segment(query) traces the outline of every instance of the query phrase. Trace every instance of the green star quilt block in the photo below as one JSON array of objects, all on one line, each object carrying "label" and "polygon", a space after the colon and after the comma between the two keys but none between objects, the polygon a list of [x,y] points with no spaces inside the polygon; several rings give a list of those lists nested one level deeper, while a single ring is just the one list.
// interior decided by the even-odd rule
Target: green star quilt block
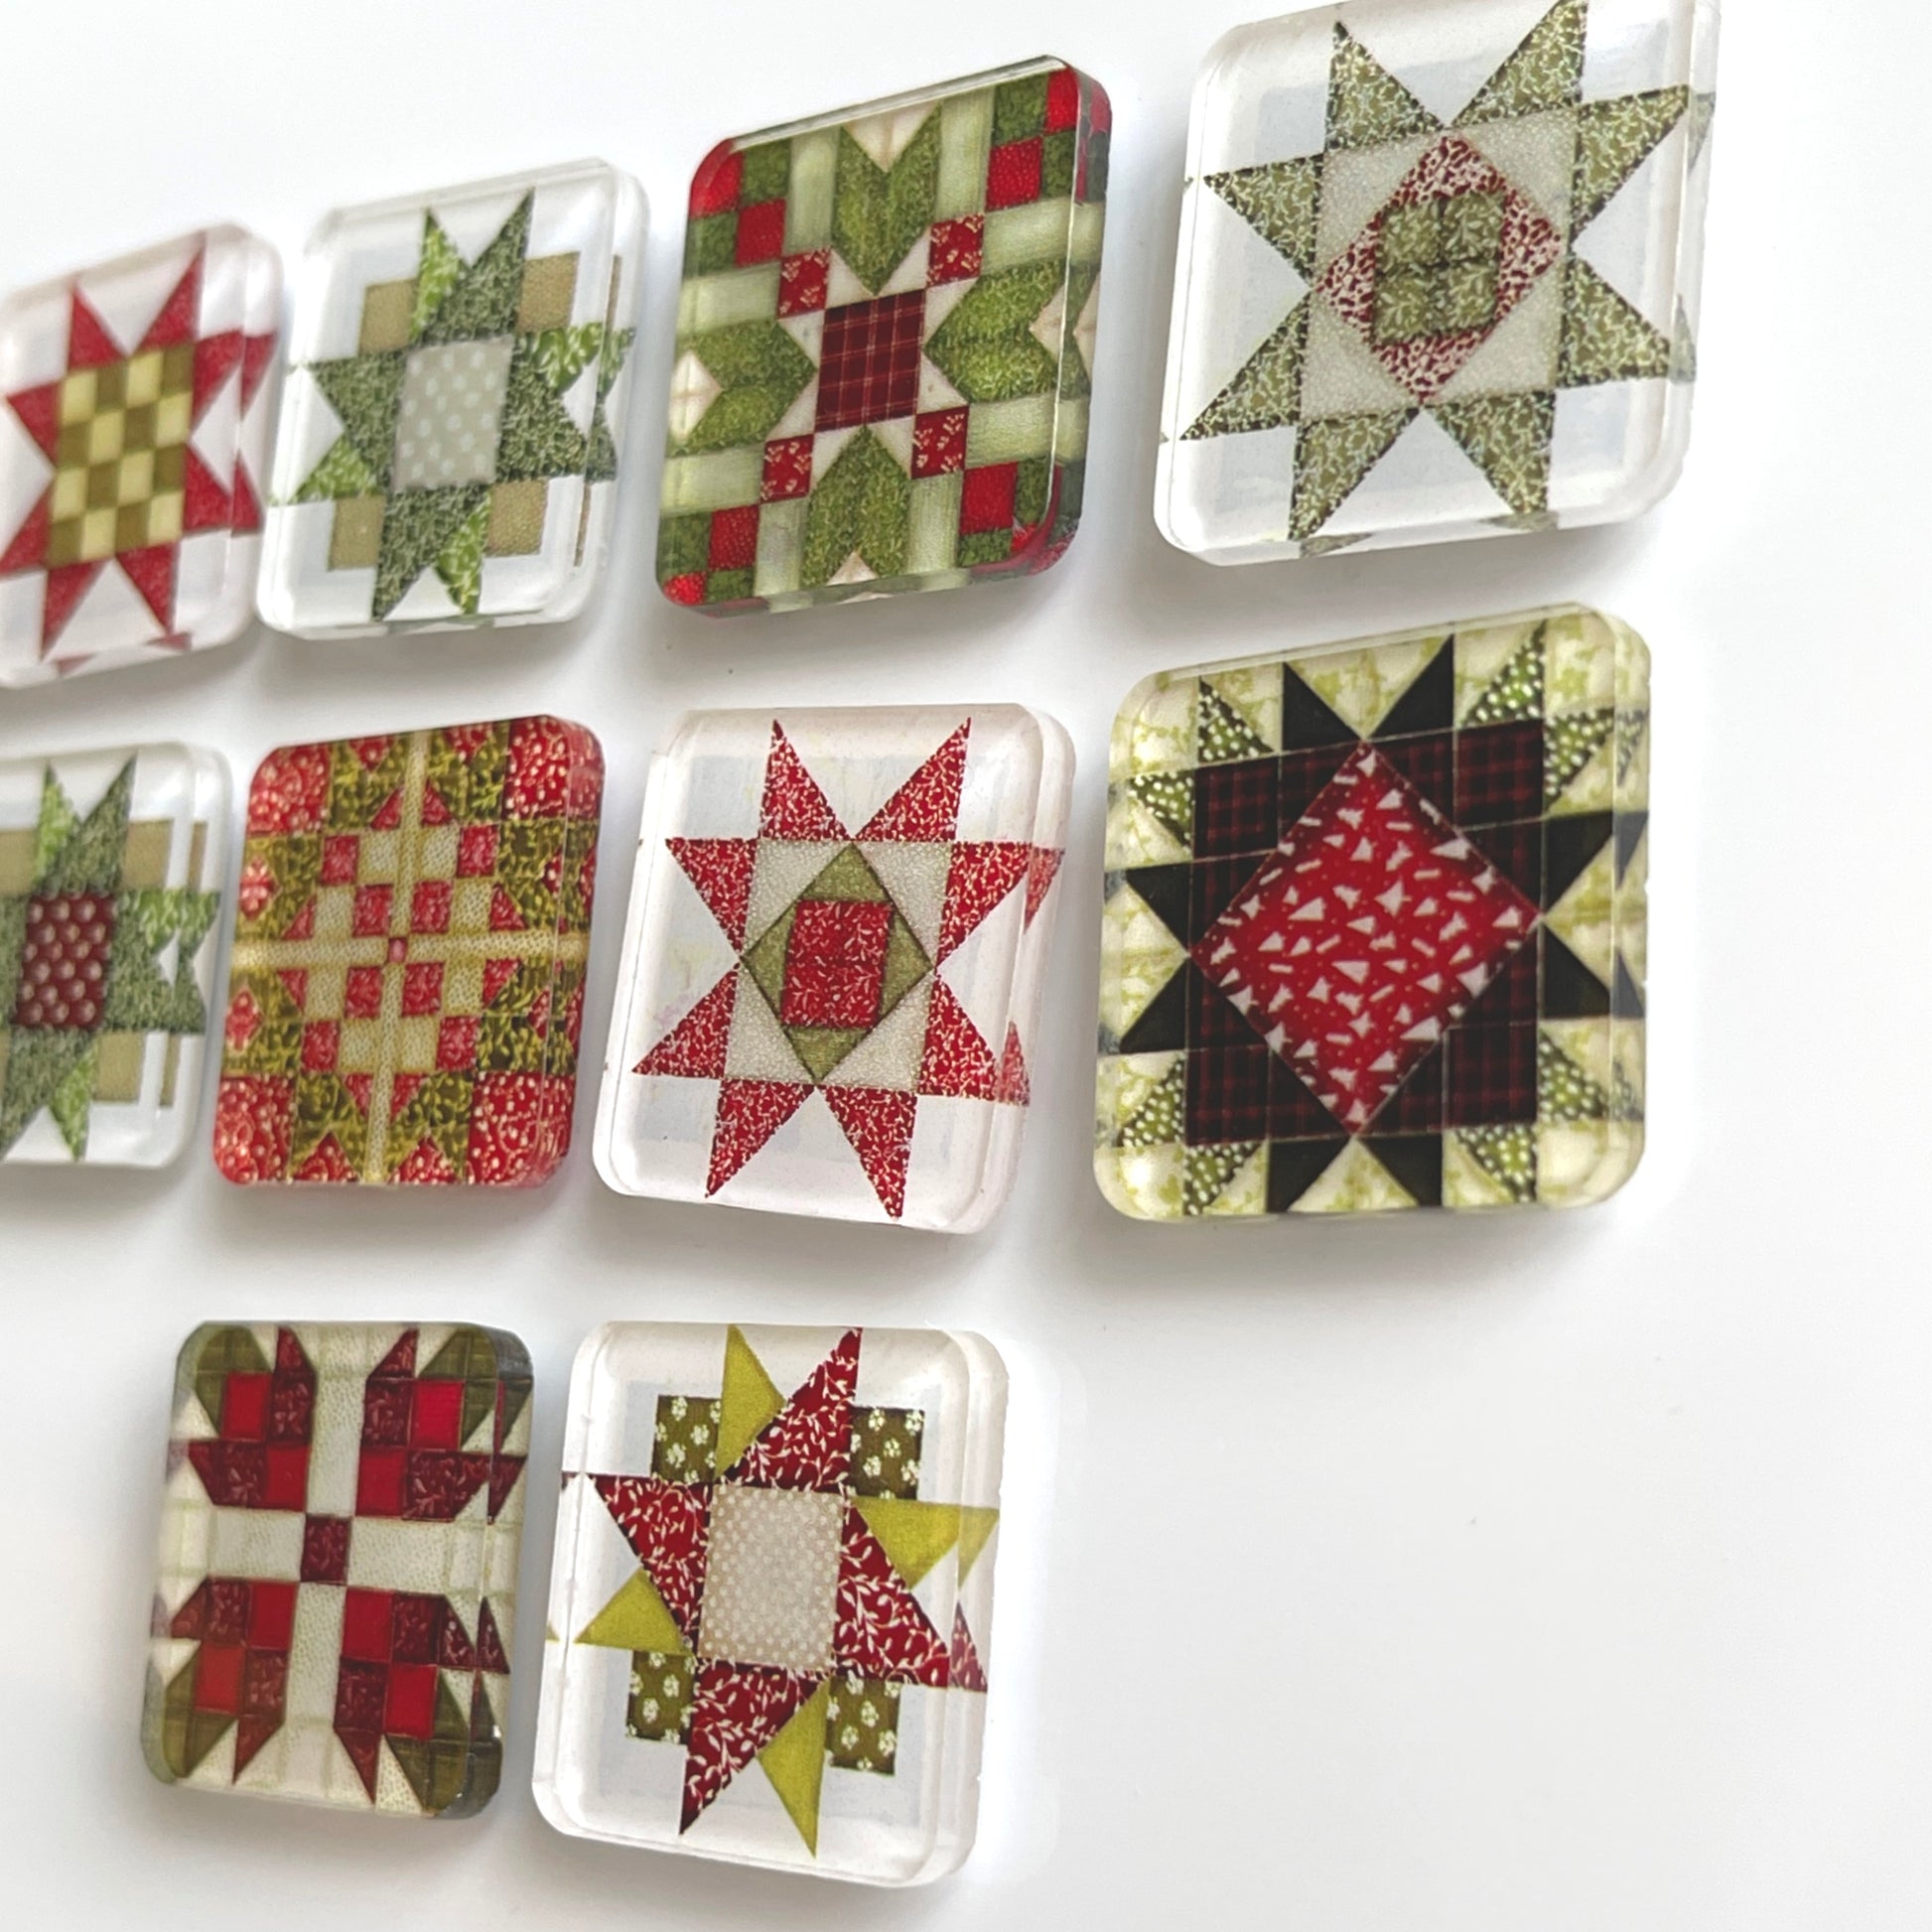
[{"label": "green star quilt block", "polygon": [[333,213],[313,238],[298,286],[261,588],[262,617],[278,629],[321,637],[568,620],[584,608],[608,553],[626,416],[645,202],[634,181],[598,162]]},{"label": "green star quilt block", "polygon": [[176,1160],[193,1132],[199,1107],[229,842],[227,771],[219,756],[177,744],[0,763],[0,1164],[159,1167]]},{"label": "green star quilt block", "polygon": [[1650,693],[1646,646],[1616,620],[1575,608],[1154,676],[1131,693],[1114,728],[1103,923],[1095,1169],[1104,1194],[1125,1215],[1152,1220],[1587,1205],[1613,1194],[1635,1171],[1644,1148]]},{"label": "green star quilt block", "polygon": [[661,500],[656,576],[671,602],[710,613],[777,610],[1041,571],[1060,558],[1077,529],[1082,499],[1111,116],[1104,89],[1062,63],[1044,60],[721,143],[701,164],[692,183]]},{"label": "green star quilt block", "polygon": [[1156,518],[1172,543],[1209,561],[1231,564],[1612,521],[1647,510],[1675,484],[1690,436],[1718,37],[1717,0],[1356,0],[1236,30],[1211,52],[1195,87],[1157,487]]},{"label": "green star quilt block", "polygon": [[941,1330],[616,1322],[589,1336],[577,1358],[568,1417],[533,1783],[539,1807],[560,1831],[611,1843],[879,1885],[920,1884],[956,1868],[974,1844],[998,1554],[1007,1376],[997,1351],[978,1335]]}]

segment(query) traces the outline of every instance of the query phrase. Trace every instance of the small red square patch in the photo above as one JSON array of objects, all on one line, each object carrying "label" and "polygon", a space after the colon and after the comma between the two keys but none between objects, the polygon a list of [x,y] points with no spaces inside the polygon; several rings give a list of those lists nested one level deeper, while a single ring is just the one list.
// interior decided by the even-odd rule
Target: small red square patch
[{"label": "small red square patch", "polygon": [[221,1436],[228,1441],[259,1441],[265,1438],[270,1379],[267,1373],[235,1372],[226,1376],[220,1407],[219,1427]]},{"label": "small red square patch", "polygon": [[360,841],[357,835],[338,835],[325,839],[320,877],[323,886],[353,885],[357,875]]},{"label": "small red square patch", "polygon": [[377,1517],[395,1517],[401,1515],[405,1457],[401,1449],[364,1449],[358,1457],[356,1515]]},{"label": "small red square patch", "polygon": [[709,566],[713,570],[750,569],[756,565],[759,519],[759,509],[755,504],[718,511],[713,517],[710,536]]},{"label": "small red square patch", "polygon": [[761,494],[764,501],[787,500],[809,495],[812,484],[814,439],[810,435],[771,441],[765,445]]},{"label": "small red square patch", "polygon": [[963,533],[982,533],[1008,529],[1014,522],[1019,471],[1017,463],[982,467],[965,472],[959,527]]},{"label": "small red square patch", "polygon": [[481,1026],[480,1020],[473,1017],[444,1018],[439,1029],[437,1062],[439,1070],[452,1071],[472,1066],[477,1056]]},{"label": "small red square patch", "polygon": [[304,1511],[307,1501],[309,1449],[306,1446],[271,1446],[266,1450],[266,1475],[264,1506],[272,1509]]},{"label": "small red square patch", "polygon": [[302,1063],[304,1072],[317,1073],[333,1071],[337,1065],[340,1049],[340,1028],[335,1022],[316,1022],[304,1028],[302,1038]]},{"label": "small red square patch", "polygon": [[430,1736],[433,1732],[439,1672],[434,1665],[391,1665],[389,1673],[385,1701],[383,1729],[385,1733],[421,1738]]},{"label": "small red square patch", "polygon": [[989,161],[987,195],[987,208],[991,210],[1028,204],[1039,198],[1043,177],[1043,144],[1039,136],[994,148]]},{"label": "small red square patch", "polygon": [[963,408],[925,413],[917,417],[914,424],[912,474],[915,480],[942,476],[963,470],[965,466],[969,412]]},{"label": "small red square patch", "polygon": [[463,827],[459,835],[457,871],[459,876],[467,878],[485,876],[494,870],[499,829],[493,823]]},{"label": "small red square patch", "polygon": [[195,1705],[204,1712],[233,1713],[239,1710],[244,1657],[243,1647],[204,1641],[197,1655],[195,1683]]},{"label": "small red square patch", "polygon": [[1079,98],[1078,76],[1071,69],[1061,68],[1048,76],[1045,118],[1045,131],[1050,134],[1075,127],[1078,118]]},{"label": "small red square patch", "polygon": [[263,1581],[252,1584],[247,1640],[250,1647],[262,1650],[285,1651],[290,1647],[297,1586],[284,1582]]},{"label": "small red square patch", "polygon": [[777,314],[782,318],[818,312],[826,308],[829,285],[829,251],[822,250],[785,257],[781,264]]},{"label": "small red square patch", "polygon": [[783,249],[786,205],[783,199],[760,204],[743,210],[739,216],[736,244],[736,261],[741,266],[749,266],[778,259]]},{"label": "small red square patch", "polygon": [[384,975],[381,967],[349,967],[345,977],[345,1017],[350,1019],[374,1019],[380,1016]]},{"label": "small red square patch", "polygon": [[937,286],[978,277],[982,269],[984,220],[981,215],[936,221],[931,228],[927,276],[928,286]]},{"label": "small red square patch", "polygon": [[440,1012],[443,994],[444,966],[439,962],[425,962],[406,965],[404,971],[402,1012],[405,1017],[416,1018],[433,1016]]},{"label": "small red square patch", "polygon": [[388,932],[392,899],[392,888],[386,885],[358,887],[354,897],[351,920],[352,935],[358,937],[382,936]]},{"label": "small red square patch", "polygon": [[411,930],[417,933],[445,933],[449,930],[452,908],[452,884],[445,880],[426,880],[418,883],[412,896]]},{"label": "small red square patch", "polygon": [[409,1439],[413,1445],[446,1449],[460,1448],[464,1383],[453,1380],[420,1380],[414,1385]]},{"label": "small red square patch", "polygon": [[699,218],[724,212],[735,207],[741,191],[743,170],[742,156],[728,144],[722,144],[705,157],[694,176],[689,203],[691,216]]},{"label": "small red square patch", "polygon": [[387,1662],[391,1644],[391,1593],[386,1590],[348,1588],[345,1599],[341,1654],[347,1659],[370,1662]]}]

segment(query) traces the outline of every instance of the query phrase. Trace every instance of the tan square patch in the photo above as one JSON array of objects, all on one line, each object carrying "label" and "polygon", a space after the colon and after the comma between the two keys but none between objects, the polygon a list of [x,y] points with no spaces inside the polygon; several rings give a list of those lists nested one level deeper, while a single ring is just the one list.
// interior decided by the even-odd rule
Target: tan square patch
[{"label": "tan square patch", "polygon": [[405,348],[411,340],[417,281],[412,278],[369,286],[365,291],[357,349],[363,354]]},{"label": "tan square patch", "polygon": [[374,568],[378,563],[386,499],[378,496],[340,498],[335,505],[328,563],[331,570]]},{"label": "tan square patch", "polygon": [[495,484],[490,491],[486,544],[487,554],[497,557],[535,554],[541,550],[547,507],[548,484],[546,480],[529,480]]},{"label": "tan square patch", "polygon": [[489,931],[489,915],[495,883],[487,877],[457,880],[453,888],[450,932],[461,935],[480,935]]},{"label": "tan square patch", "polygon": [[36,836],[32,830],[23,828],[0,831],[0,895],[13,896],[27,893],[33,884],[36,847]]},{"label": "tan square patch", "polygon": [[459,857],[460,828],[453,824],[426,828],[417,835],[416,871],[418,879],[441,881],[454,879]]},{"label": "tan square patch", "polygon": [[306,988],[307,998],[303,1008],[303,1017],[306,1022],[342,1021],[345,1004],[346,969],[340,966],[319,966],[310,968]]},{"label": "tan square patch", "polygon": [[440,1019],[436,1016],[418,1016],[398,1020],[395,1029],[395,1065],[399,1072],[428,1073],[436,1068]]},{"label": "tan square patch", "polygon": [[841,1495],[726,1485],[717,1488],[711,1507],[709,1553],[697,1650],[700,1657],[806,1672],[823,1672],[831,1667],[836,1623],[836,1597],[845,1502]]},{"label": "tan square patch", "polygon": [[457,953],[445,962],[443,989],[443,1013],[449,1017],[477,1017],[483,1012],[483,961]]},{"label": "tan square patch", "polygon": [[565,254],[532,259],[525,263],[517,323],[518,331],[525,334],[568,326],[571,320],[578,264],[577,254]]},{"label": "tan square patch", "polygon": [[140,1099],[145,1062],[146,1035],[133,1033],[106,1033],[96,1040],[93,1099],[105,1103],[132,1104]]},{"label": "tan square patch", "polygon": [[354,889],[347,887],[323,887],[316,890],[315,900],[314,938],[319,941],[341,941],[350,937],[352,927]]},{"label": "tan square patch", "polygon": [[121,883],[124,891],[158,890],[167,886],[168,864],[173,835],[173,826],[165,821],[131,823],[125,838]]},{"label": "tan square patch", "polygon": [[358,849],[357,881],[362,884],[389,883],[396,880],[401,856],[400,833],[390,832],[369,832],[361,836]]},{"label": "tan square patch", "polygon": [[344,1020],[340,1030],[337,1071],[344,1073],[373,1072],[380,1050],[384,1023],[378,1019]]}]

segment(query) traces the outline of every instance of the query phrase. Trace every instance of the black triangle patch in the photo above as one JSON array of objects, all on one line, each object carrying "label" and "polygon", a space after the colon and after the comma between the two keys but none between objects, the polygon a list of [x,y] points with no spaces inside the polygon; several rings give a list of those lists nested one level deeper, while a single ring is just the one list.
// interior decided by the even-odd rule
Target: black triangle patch
[{"label": "black triangle patch", "polygon": [[1619,814],[1615,822],[1616,856],[1616,876],[1619,882],[1623,879],[1633,857],[1647,830],[1648,811],[1638,811]]},{"label": "black triangle patch", "polygon": [[1349,1144],[1345,1136],[1323,1141],[1270,1144],[1269,1153],[1267,1205],[1269,1214],[1284,1214],[1298,1204]]},{"label": "black triangle patch", "polygon": [[1542,903],[1546,910],[1555,907],[1610,840],[1616,822],[1608,811],[1552,817],[1545,821],[1545,874]]},{"label": "black triangle patch", "polygon": [[1611,1014],[1616,1019],[1641,1020],[1646,1016],[1644,1000],[1620,952],[1616,957],[1614,980],[1611,997]]},{"label": "black triangle patch", "polygon": [[1282,750],[1287,751],[1310,750],[1330,745],[1357,743],[1358,735],[1306,682],[1289,663],[1283,666]]},{"label": "black triangle patch", "polygon": [[1173,975],[1121,1039],[1119,1049],[1124,1055],[1182,1050],[1186,1044],[1187,1019],[1189,1000],[1189,972],[1183,964]]},{"label": "black triangle patch", "polygon": [[1602,1019],[1611,1013],[1611,992],[1556,934],[1545,928],[1542,935],[1543,955],[1543,990],[1542,1017],[1547,1020]]},{"label": "black triangle patch", "polygon": [[1452,640],[1448,640],[1396,703],[1374,734],[1377,740],[1452,729],[1454,709],[1454,648]]},{"label": "black triangle patch", "polygon": [[1439,1134],[1425,1137],[1398,1139],[1366,1139],[1363,1145],[1420,1206],[1440,1206],[1442,1202],[1443,1178],[1443,1142]]},{"label": "black triangle patch", "polygon": [[1191,899],[1190,883],[1191,867],[1185,864],[1131,870],[1124,875],[1126,883],[1184,946],[1192,942],[1188,929]]}]

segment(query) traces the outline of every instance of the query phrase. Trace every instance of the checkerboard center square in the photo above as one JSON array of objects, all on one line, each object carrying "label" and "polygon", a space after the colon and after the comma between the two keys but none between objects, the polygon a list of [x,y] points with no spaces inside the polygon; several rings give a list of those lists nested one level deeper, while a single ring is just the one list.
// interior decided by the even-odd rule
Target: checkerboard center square
[{"label": "checkerboard center square", "polygon": [[1196,960],[1252,1027],[1302,1077],[1344,1126],[1361,1132],[1534,930],[1539,911],[1371,746],[1357,750],[1193,950]]},{"label": "checkerboard center square", "polygon": [[397,489],[464,486],[490,483],[496,475],[498,446],[513,348],[512,339],[505,337],[482,342],[455,343],[419,348],[409,356],[402,383],[393,473]]},{"label": "checkerboard center square", "polygon": [[1394,344],[1487,328],[1496,319],[1505,205],[1501,193],[1473,192],[1394,206],[1385,212],[1377,242],[1374,330],[1377,344]]},{"label": "checkerboard center square", "polygon": [[836,1619],[836,1598],[845,1503],[838,1494],[723,1485],[715,1491],[711,1505],[709,1551],[697,1651],[702,1658],[805,1672],[824,1672],[832,1666]]},{"label": "checkerboard center square", "polygon": [[922,290],[829,310],[825,318],[816,426],[822,432],[899,418],[917,413],[925,298]]},{"label": "checkerboard center square", "polygon": [[175,541],[182,535],[186,451],[194,417],[192,345],[152,350],[84,373],[90,380],[69,379],[62,386],[56,474],[52,492],[48,560],[54,566],[102,561],[119,553]]},{"label": "checkerboard center square", "polygon": [[99,1026],[104,1007],[108,969],[116,923],[116,900],[106,895],[74,894],[36,898],[28,901],[12,1025],[19,1029],[90,1032]]},{"label": "checkerboard center square", "polygon": [[846,1029],[871,1028],[880,1018],[894,911],[890,903],[867,900],[806,899],[798,901],[786,951],[779,1017],[784,1025]]}]

